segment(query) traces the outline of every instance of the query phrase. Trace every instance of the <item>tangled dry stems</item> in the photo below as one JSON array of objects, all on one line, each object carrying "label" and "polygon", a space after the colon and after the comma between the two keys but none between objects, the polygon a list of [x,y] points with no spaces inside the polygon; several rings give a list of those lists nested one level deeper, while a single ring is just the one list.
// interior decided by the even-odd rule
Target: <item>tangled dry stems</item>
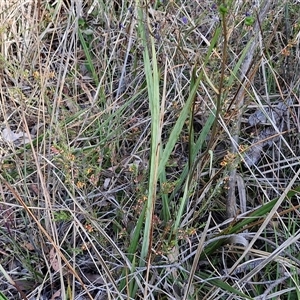
[{"label": "tangled dry stems", "polygon": [[[298,223],[299,121],[299,28],[298,9],[292,1],[274,2],[259,25],[259,32],[253,32],[251,24],[245,25],[245,17],[257,18],[250,1],[236,2],[225,17],[228,35],[222,93],[222,103],[216,135],[208,131],[204,145],[212,145],[213,155],[203,156],[193,175],[188,202],[175,238],[172,228],[184,190],[183,169],[188,165],[191,130],[186,122],[165,168],[165,180],[161,179],[153,219],[152,259],[147,281],[145,276],[147,268],[138,268],[139,246],[134,256],[129,252],[140,215],[147,200],[151,140],[149,107],[143,58],[143,47],[136,29],[135,2],[106,2],[87,1],[81,6],[79,2],[17,1],[1,1],[1,7],[1,178],[1,250],[3,273],[0,289],[7,298],[52,299],[58,295],[66,299],[142,298],[146,289],[149,299],[181,299],[185,297],[208,299],[243,299],[244,295],[252,299],[267,299],[280,295],[285,299],[299,291]],[[220,35],[207,63],[203,64],[216,30],[220,24],[220,4],[209,1],[203,3],[183,1],[179,3],[162,1],[156,6],[148,4],[149,30],[154,37],[159,70],[167,64],[166,101],[162,137],[163,148],[190,94],[192,66],[205,70],[194,104],[194,140],[198,140],[216,106],[220,76],[220,67],[224,62],[222,51],[224,36]],[[235,69],[251,36],[257,38],[249,68],[242,73]],[[226,210],[228,187],[233,169],[236,177],[233,193],[237,207],[235,219],[227,219]],[[288,103],[288,117],[282,118],[282,129],[271,114],[279,103]],[[242,160],[256,144],[262,146],[252,165]],[[256,211],[272,203],[276,209],[269,214],[254,217]],[[258,111],[264,115],[264,122],[249,125],[249,119]],[[170,216],[162,215],[163,201],[167,201]],[[235,231],[231,231],[250,217],[255,220]],[[272,129],[264,142],[259,137],[268,127]],[[243,88],[243,106],[238,103]],[[234,132],[236,122],[240,124],[238,132]]]}]

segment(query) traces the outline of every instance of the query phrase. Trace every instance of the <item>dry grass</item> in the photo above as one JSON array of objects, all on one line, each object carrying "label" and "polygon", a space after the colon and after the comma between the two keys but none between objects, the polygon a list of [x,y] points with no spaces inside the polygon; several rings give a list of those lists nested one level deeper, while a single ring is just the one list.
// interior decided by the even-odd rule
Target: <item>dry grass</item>
[{"label": "dry grass", "polygon": [[300,299],[299,214],[300,169],[299,164],[299,103],[300,11],[298,1],[257,1],[257,7],[250,1],[151,1],[147,4],[136,1],[88,1],[4,0],[0,2],[1,159],[0,190],[0,275],[1,299],[158,299]]}]

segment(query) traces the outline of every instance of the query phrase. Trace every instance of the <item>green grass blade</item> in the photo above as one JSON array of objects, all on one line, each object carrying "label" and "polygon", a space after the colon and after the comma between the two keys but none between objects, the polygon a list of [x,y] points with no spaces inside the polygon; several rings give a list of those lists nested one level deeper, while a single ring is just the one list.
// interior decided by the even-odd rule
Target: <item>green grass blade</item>
[{"label": "green grass blade", "polygon": [[221,247],[227,239],[226,235],[236,234],[237,233],[244,229],[244,227],[253,223],[263,217],[272,210],[272,209],[278,200],[278,198],[275,199],[263,205],[259,208],[251,213],[248,217],[240,221],[233,225],[231,225],[227,228],[222,231],[218,236],[223,236],[224,234],[224,239],[221,239],[208,245],[204,251],[205,255],[210,255],[215,251]]},{"label": "green grass blade", "polygon": [[83,48],[83,50],[85,54],[87,61],[88,68],[89,68],[92,74],[92,78],[93,78],[95,84],[98,85],[99,83],[99,79],[96,71],[93,64],[93,61],[89,48],[85,39],[80,28],[78,30],[78,34],[80,42]]},{"label": "green grass blade", "polygon": [[142,247],[140,261],[140,266],[145,266],[145,259],[149,252],[151,244],[152,224],[152,220],[156,196],[156,190],[158,175],[157,171],[160,152],[160,126],[159,109],[160,105],[159,90],[159,75],[157,67],[156,52],[152,35],[148,37],[151,43],[152,57],[152,62],[151,62],[148,49],[147,40],[146,26],[143,21],[144,17],[143,11],[140,7],[138,10],[139,14],[139,20],[138,24],[140,33],[144,47],[143,55],[145,72],[148,91],[149,102],[151,117],[151,143],[150,164],[150,168],[148,192],[148,197],[146,205],[146,216]]},{"label": "green grass blade", "polygon": [[5,297],[1,291],[0,293],[0,300],[7,300],[9,299]]},{"label": "green grass blade", "polygon": [[162,155],[159,165],[158,171],[158,175],[160,175],[163,170],[164,169],[176,143],[180,134],[181,134],[184,124],[190,112],[191,106],[193,102],[198,88],[201,80],[201,76],[199,76],[196,81],[194,86],[192,87],[191,92],[182,110],[181,111],[177,121],[172,130],[170,136],[163,152]]},{"label": "green grass blade", "polygon": [[230,285],[223,281],[218,279],[211,279],[211,276],[213,276],[205,273],[206,272],[201,272],[200,275],[200,277],[206,280],[211,284],[222,289],[224,291],[228,291],[226,292],[231,293],[241,297],[244,297],[244,299],[252,299],[252,298],[237,290]]}]

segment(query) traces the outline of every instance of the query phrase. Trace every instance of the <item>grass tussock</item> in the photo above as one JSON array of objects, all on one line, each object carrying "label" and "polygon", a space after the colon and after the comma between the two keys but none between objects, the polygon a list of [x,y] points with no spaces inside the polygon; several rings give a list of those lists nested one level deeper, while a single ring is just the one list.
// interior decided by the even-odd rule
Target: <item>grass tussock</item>
[{"label": "grass tussock", "polygon": [[296,299],[300,298],[299,215],[300,170],[299,133],[299,70],[300,8],[296,1],[228,1],[67,1],[4,1],[0,2],[0,116],[1,120],[0,137],[0,299],[11,299],[182,299]]}]

